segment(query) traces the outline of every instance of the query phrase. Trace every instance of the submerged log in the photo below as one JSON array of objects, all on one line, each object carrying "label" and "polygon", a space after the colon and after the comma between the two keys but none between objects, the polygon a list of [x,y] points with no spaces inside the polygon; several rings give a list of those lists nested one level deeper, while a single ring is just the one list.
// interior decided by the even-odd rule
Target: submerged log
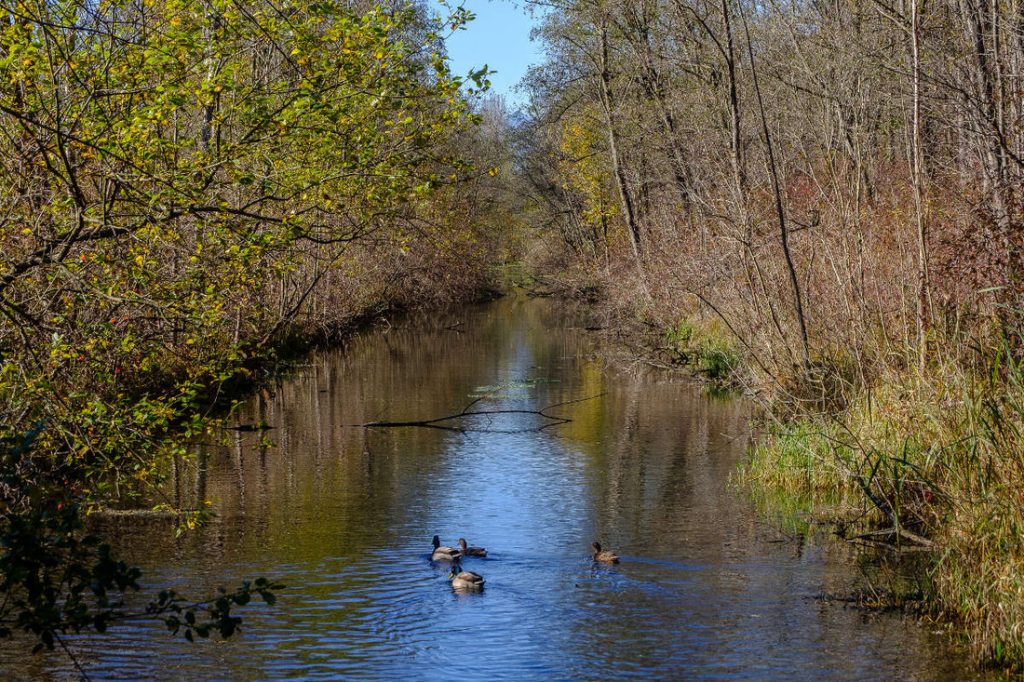
[{"label": "submerged log", "polygon": [[[459,412],[430,419],[394,421],[375,421],[354,425],[363,428],[392,428],[409,427],[430,428],[458,432],[475,432],[512,433],[543,430],[555,426],[571,422],[572,419],[549,414],[548,411],[555,408],[591,400],[601,397],[606,393],[602,393],[594,396],[552,404],[539,410],[515,409],[471,410],[473,406],[480,402],[484,398],[476,398]],[[505,415],[524,414],[537,416],[549,420],[548,423],[535,428],[514,430],[484,429],[475,429],[446,423],[472,417]]]}]

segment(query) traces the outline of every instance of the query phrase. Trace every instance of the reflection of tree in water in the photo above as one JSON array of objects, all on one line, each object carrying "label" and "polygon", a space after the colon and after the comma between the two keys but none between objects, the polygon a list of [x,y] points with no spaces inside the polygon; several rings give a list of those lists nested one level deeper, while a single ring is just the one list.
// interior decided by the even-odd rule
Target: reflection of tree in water
[{"label": "reflection of tree in water", "polygon": [[[587,456],[592,464],[588,469],[599,528],[606,532],[666,546],[689,546],[719,553],[743,544],[742,538],[758,531],[748,511],[738,509],[746,502],[728,491],[728,479],[746,448],[747,410],[741,401],[722,402],[706,396],[700,387],[689,381],[651,372],[615,371],[592,359],[592,342],[586,333],[564,333],[566,327],[579,329],[579,323],[554,307],[536,306],[528,312],[542,329],[563,328],[556,344],[539,335],[530,337],[534,355],[554,365],[565,358],[575,359],[573,377],[554,389],[568,393],[595,394],[608,391],[602,399],[576,406],[571,415],[574,421],[559,428],[558,434]],[[711,543],[702,529],[712,529],[717,536]]]},{"label": "reflection of tree in water", "polygon": [[[445,640],[448,603],[429,590],[435,577],[426,556],[431,534],[461,530],[476,513],[490,514],[468,538],[495,547],[498,563],[482,564],[490,601],[459,603],[470,622],[485,604],[516,623],[495,628],[490,613],[473,626],[503,638],[500,652],[514,657],[524,641],[536,663],[581,679],[612,664],[665,673],[685,654],[691,670],[713,670],[720,660],[744,660],[736,647],[796,645],[821,656],[814,638],[836,632],[870,646],[886,640],[873,631],[851,628],[851,613],[808,607],[806,597],[836,579],[849,579],[849,570],[816,554],[794,557],[793,546],[771,544],[750,503],[727,482],[745,448],[746,410],[741,402],[714,402],[692,384],[661,374],[637,374],[609,369],[593,357],[593,337],[557,303],[507,301],[444,318],[415,320],[352,338],[343,352],[313,354],[306,365],[264,395],[254,395],[237,416],[241,424],[270,424],[272,431],[228,431],[224,445],[206,445],[194,459],[178,463],[172,489],[183,507],[208,497],[218,514],[207,527],[175,541],[165,520],[124,525],[124,541],[157,578],[205,571],[208,584],[226,583],[229,570],[267,573],[295,587],[284,596],[287,607],[250,626],[253,632],[269,632],[275,643],[250,658],[227,646],[217,655],[259,673],[267,665],[295,655],[316,670],[326,652],[332,666],[362,657],[381,667],[403,658],[389,649],[405,637],[423,637],[447,659],[467,650],[465,640]],[[417,421],[455,412],[481,395],[486,409],[527,410],[601,394],[555,412],[573,420],[538,433],[530,415],[501,415],[492,426],[517,433],[466,433],[418,428],[354,428],[350,425],[386,420]],[[585,547],[596,538],[625,557],[615,569],[591,569]],[[537,543],[545,543],[544,570],[555,586],[537,590],[533,563]],[[375,580],[378,569],[394,573],[407,593],[383,593]],[[190,653],[185,666],[198,671],[221,664]],[[914,637],[903,629],[887,640],[896,647]],[[804,655],[778,649],[791,664]]]},{"label": "reflection of tree in water", "polygon": [[178,543],[231,564],[257,556],[268,562],[276,551],[288,559],[321,557],[325,552],[353,556],[385,540],[390,528],[402,527],[412,500],[432,495],[430,474],[451,435],[415,429],[364,430],[350,425],[397,415],[411,419],[427,419],[466,404],[479,386],[507,381],[498,373],[519,339],[519,304],[507,302],[460,312],[465,324],[453,325],[454,317],[413,319],[354,337],[340,351],[317,353],[294,376],[278,383],[273,391],[256,393],[237,414],[239,423],[268,424],[275,428],[265,432],[229,431],[227,446],[206,446],[199,457],[175,465],[171,484],[177,501],[186,508],[210,498],[217,514],[206,528]]}]

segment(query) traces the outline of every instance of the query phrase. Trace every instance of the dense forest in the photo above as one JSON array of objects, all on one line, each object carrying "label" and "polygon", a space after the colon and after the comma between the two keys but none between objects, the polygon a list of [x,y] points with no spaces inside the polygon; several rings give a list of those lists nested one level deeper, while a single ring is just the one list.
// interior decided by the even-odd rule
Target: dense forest
[{"label": "dense forest", "polygon": [[541,272],[564,272],[556,282],[564,291],[599,296],[613,325],[646,336],[660,359],[686,363],[713,380],[740,383],[767,408],[768,430],[743,478],[756,488],[778,488],[851,506],[850,519],[869,513],[872,539],[911,549],[941,549],[922,587],[935,609],[962,622],[979,656],[1017,664],[1024,658],[1022,564],[1024,453],[1021,378],[1022,178],[1024,174],[1024,22],[1019,3],[982,0],[794,2],[556,0],[534,4],[547,8],[540,32],[548,57],[527,79],[532,104],[522,151],[524,181],[545,217],[529,254]]},{"label": "dense forest", "polygon": [[[489,290],[502,229],[480,215],[485,189],[467,195],[466,188],[498,172],[475,151],[488,149],[473,92],[486,86],[486,69],[461,77],[450,72],[443,40],[472,16],[462,8],[440,17],[413,3],[335,0],[313,3],[119,0],[4,3],[0,12],[0,272],[0,421],[4,446],[0,485],[1,638],[23,629],[51,648],[62,632],[105,627],[123,616],[117,594],[136,585],[137,571],[117,561],[97,539],[82,533],[83,517],[90,510],[150,504],[169,457],[183,453],[189,438],[216,431],[233,399],[285,352],[337,337],[358,320],[388,309],[466,300]],[[172,592],[159,595],[150,611],[184,636],[232,633],[238,621],[229,612],[258,592],[272,600],[268,582],[248,584],[189,613],[190,602]],[[191,524],[202,510],[177,510]]]},{"label": "dense forest", "polygon": [[[687,366],[713,383],[741,388],[761,405],[766,427],[740,480],[754,489],[782,489],[810,505],[826,499],[849,531],[889,548],[935,550],[921,582],[929,610],[961,623],[980,659],[1014,666],[1024,663],[1024,509],[1023,317],[1024,13],[1017,0],[856,0],[750,3],[739,0],[534,0],[545,56],[523,82],[529,104],[519,113],[486,96],[488,69],[455,75],[446,57],[445,39],[473,18],[466,6],[442,13],[407,1],[129,0],[7,1],[0,15],[0,326],[2,428],[0,638],[26,630],[50,648],[67,632],[104,628],[124,615],[116,595],[135,586],[139,576],[84,530],[88,511],[148,504],[168,462],[191,436],[217,432],[231,404],[289,352],[338,339],[358,321],[390,309],[441,305],[475,299],[497,288],[496,264],[520,261],[544,292],[590,299],[649,362]],[[273,600],[274,584],[261,578],[208,603],[163,592],[149,612],[189,638],[236,629],[234,610],[256,596]]]}]

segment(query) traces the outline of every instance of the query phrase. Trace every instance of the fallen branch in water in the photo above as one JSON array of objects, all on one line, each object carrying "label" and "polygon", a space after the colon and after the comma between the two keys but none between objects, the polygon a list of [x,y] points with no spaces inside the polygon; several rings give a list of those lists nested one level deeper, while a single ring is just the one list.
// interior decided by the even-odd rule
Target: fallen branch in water
[{"label": "fallen branch in water", "polygon": [[[873,547],[890,549],[902,552],[922,552],[935,550],[935,543],[929,539],[911,532],[904,528],[894,528],[862,533],[845,539],[854,544],[860,544]],[[912,544],[906,544],[901,541],[907,541]]]},{"label": "fallen branch in water", "polygon": [[[556,403],[545,407],[539,410],[517,409],[471,410],[473,406],[480,402],[484,398],[477,398],[464,407],[460,412],[431,419],[421,420],[395,421],[377,421],[354,425],[363,428],[387,428],[410,427],[430,428],[458,432],[518,433],[532,431],[539,431],[555,426],[571,422],[571,419],[548,414],[549,410],[559,407],[591,400],[604,396],[605,392],[589,397]],[[451,425],[445,423],[469,417],[504,415],[508,414],[526,414],[538,416],[550,420],[550,423],[534,428],[513,430],[477,429]]]}]

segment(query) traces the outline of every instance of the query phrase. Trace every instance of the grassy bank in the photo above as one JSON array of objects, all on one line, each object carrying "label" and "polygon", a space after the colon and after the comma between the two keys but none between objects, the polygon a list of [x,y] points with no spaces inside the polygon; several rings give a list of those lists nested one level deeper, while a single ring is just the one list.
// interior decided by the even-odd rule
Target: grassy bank
[{"label": "grassy bank", "polygon": [[658,3],[571,4],[546,15],[538,31],[547,60],[527,82],[532,105],[519,137],[522,184],[535,197],[536,235],[527,255],[532,266],[574,291],[599,291],[605,327],[625,336],[636,356],[693,368],[703,377],[741,385],[763,406],[773,425],[745,477],[762,490],[793,491],[804,505],[828,503],[849,519],[847,531],[865,541],[928,554],[925,593],[936,611],[960,622],[980,659],[1020,668],[1024,662],[1018,565],[1020,446],[1019,370],[1024,302],[1024,132],[1021,103],[999,96],[1001,73],[1024,85],[1024,74],[1000,48],[1020,23],[1003,9],[944,3],[905,7],[894,15],[857,3],[821,5],[682,4],[671,12]]},{"label": "grassy bank", "polygon": [[758,494],[773,497],[776,507],[833,518],[840,534],[853,541],[884,548],[886,554],[909,554],[915,558],[914,577],[929,612],[951,622],[980,663],[1019,670],[1024,666],[1024,499],[1024,400],[1022,364],[995,350],[984,363],[936,362],[925,369],[885,370],[871,386],[857,390],[844,410],[772,423],[753,451],[739,479]]},{"label": "grassy bank", "polygon": [[652,306],[639,297],[617,296],[617,290],[599,277],[575,279],[575,285],[602,292],[594,308],[605,330],[631,357],[686,370],[713,387],[730,386],[761,404],[759,437],[735,480],[773,521],[798,533],[817,523],[830,527],[842,540],[863,548],[877,582],[864,606],[898,608],[944,621],[981,665],[1019,671],[1024,667],[1024,364],[1012,343],[996,332],[996,322],[977,323],[968,334],[956,329],[933,332],[928,359],[922,369],[911,346],[868,344],[858,348],[818,349],[809,367],[770,365],[763,347],[746,348],[714,314],[699,315],[667,302]]}]

